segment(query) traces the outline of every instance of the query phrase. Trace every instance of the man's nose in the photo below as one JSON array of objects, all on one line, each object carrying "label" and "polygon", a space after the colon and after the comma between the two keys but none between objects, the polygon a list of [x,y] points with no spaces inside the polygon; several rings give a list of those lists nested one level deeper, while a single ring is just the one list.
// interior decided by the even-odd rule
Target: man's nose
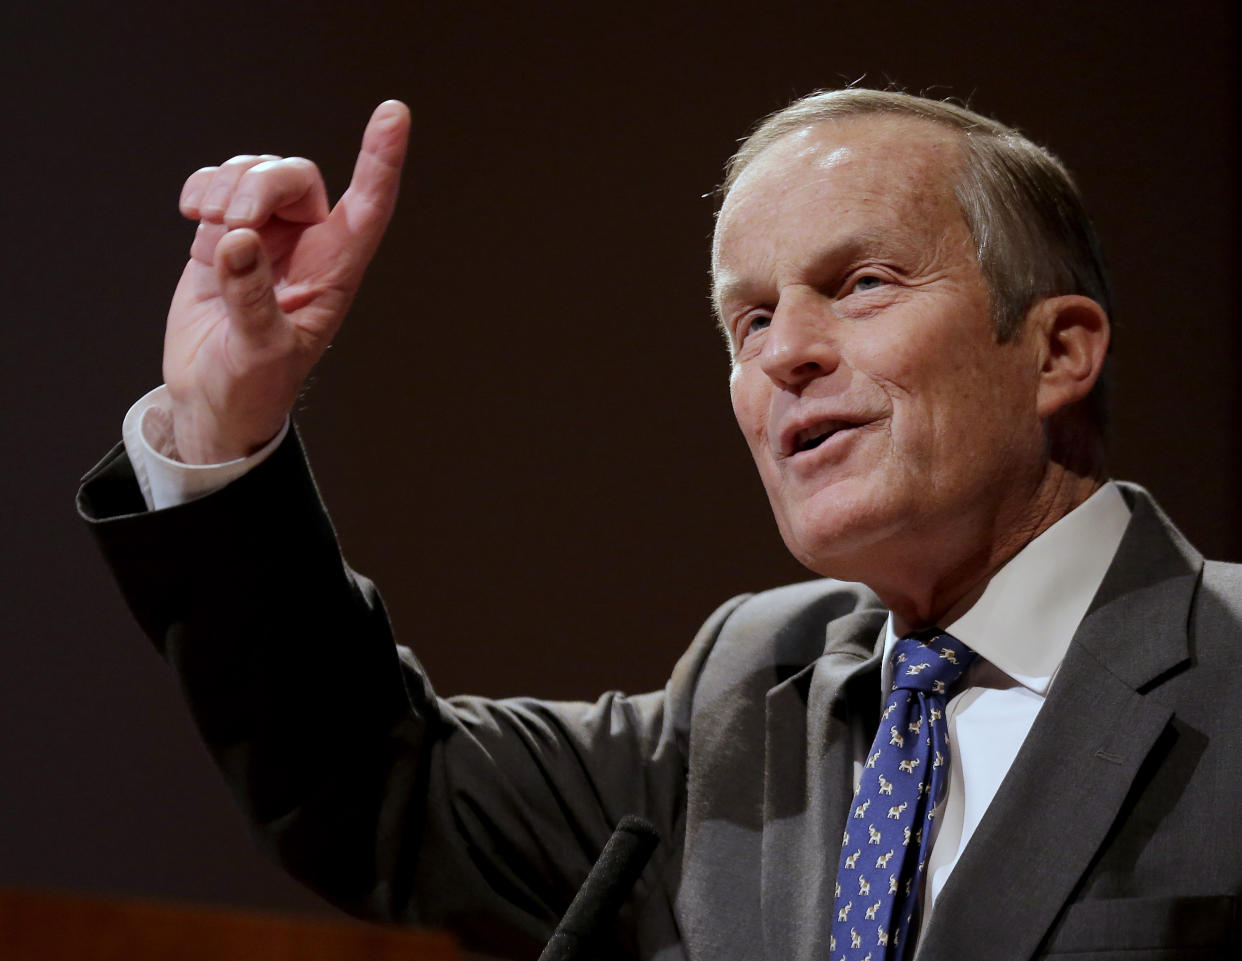
[{"label": "man's nose", "polygon": [[839,350],[836,340],[836,319],[829,301],[814,292],[787,293],[781,299],[770,321],[761,356],[761,366],[772,380],[784,387],[795,389],[818,377],[831,373],[839,363]]}]

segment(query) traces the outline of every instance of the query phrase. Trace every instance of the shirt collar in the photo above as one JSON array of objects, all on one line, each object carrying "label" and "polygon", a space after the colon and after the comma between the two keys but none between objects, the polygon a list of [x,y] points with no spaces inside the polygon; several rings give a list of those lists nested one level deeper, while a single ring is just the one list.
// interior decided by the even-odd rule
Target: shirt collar
[{"label": "shirt collar", "polygon": [[[1088,499],[1036,537],[994,574],[975,602],[943,628],[1023,686],[1040,695],[1045,695],[1078,627],[1105,576],[1129,522],[1130,510],[1116,484],[1110,480]],[[889,657],[896,640],[891,612],[886,623],[882,691],[890,691],[892,677]]]}]

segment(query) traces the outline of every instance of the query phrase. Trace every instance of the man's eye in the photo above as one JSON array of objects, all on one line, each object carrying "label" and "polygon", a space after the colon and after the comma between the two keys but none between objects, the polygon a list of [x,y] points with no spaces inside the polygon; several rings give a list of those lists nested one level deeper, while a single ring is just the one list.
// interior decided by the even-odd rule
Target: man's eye
[{"label": "man's eye", "polygon": [[745,340],[750,335],[758,332],[770,326],[771,317],[766,315],[753,315],[745,320],[742,325],[741,332],[741,340]]},{"label": "man's eye", "polygon": [[853,290],[858,291],[866,291],[881,286],[886,283],[885,279],[877,275],[864,275],[857,278],[853,284]]}]

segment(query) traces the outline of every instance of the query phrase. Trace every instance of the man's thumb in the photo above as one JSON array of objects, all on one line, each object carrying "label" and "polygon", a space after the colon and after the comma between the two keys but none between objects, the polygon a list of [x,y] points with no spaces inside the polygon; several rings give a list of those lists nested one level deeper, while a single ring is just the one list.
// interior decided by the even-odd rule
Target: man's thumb
[{"label": "man's thumb", "polygon": [[240,228],[227,232],[217,244],[214,259],[222,295],[234,325],[243,336],[263,337],[279,324],[281,317],[272,284],[271,266],[256,231],[246,228]]}]

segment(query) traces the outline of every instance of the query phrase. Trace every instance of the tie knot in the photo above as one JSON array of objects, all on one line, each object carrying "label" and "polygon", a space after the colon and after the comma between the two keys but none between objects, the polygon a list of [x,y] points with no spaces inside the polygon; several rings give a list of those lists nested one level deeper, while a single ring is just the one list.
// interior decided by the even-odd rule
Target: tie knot
[{"label": "tie knot", "polygon": [[893,650],[894,677],[893,688],[943,695],[967,668],[977,654],[950,634],[934,629],[912,633],[898,640]]}]

